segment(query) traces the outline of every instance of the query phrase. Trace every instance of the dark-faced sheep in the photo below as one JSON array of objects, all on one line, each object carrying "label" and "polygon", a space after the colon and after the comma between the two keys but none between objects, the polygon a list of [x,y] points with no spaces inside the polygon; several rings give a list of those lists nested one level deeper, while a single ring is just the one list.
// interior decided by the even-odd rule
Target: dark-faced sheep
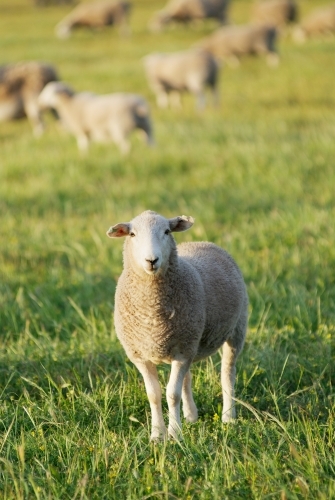
[{"label": "dark-faced sheep", "polygon": [[109,237],[125,237],[123,256],[124,268],[117,284],[114,315],[116,332],[129,358],[139,370],[143,377],[152,413],[151,440],[163,438],[166,433],[161,404],[161,392],[156,365],[162,363],[171,364],[171,373],[167,388],[167,399],[169,410],[168,434],[175,438],[181,436],[180,404],[182,399],[184,416],[188,422],[195,422],[199,416],[192,394],[190,369],[192,362],[203,359],[215,353],[219,348],[223,347],[221,377],[223,397],[222,422],[229,422],[235,418],[234,391],[237,358],[243,347],[248,322],[248,297],[242,274],[234,260],[225,250],[210,242],[188,242],[177,246],[171,233],[188,230],[194,223],[193,217],[180,216],[168,219],[152,211],[146,211],[129,222],[114,225],[106,232]]},{"label": "dark-faced sheep", "polygon": [[309,38],[318,37],[335,33],[335,4],[334,4],[313,10],[307,17],[303,19],[300,25],[296,27],[293,33],[293,39],[297,42],[303,42]]},{"label": "dark-faced sheep", "polygon": [[73,30],[79,28],[88,28],[95,29],[113,25],[119,25],[124,32],[129,32],[128,21],[130,7],[130,3],[126,1],[112,0],[114,1],[104,0],[96,2],[80,4],[71,11],[55,28],[56,34],[59,38],[68,38]]},{"label": "dark-faced sheep", "polygon": [[296,0],[263,0],[255,3],[252,13],[251,21],[254,23],[258,23],[276,27],[277,28],[283,28],[284,26],[298,21],[298,6]]},{"label": "dark-faced sheep", "polygon": [[160,107],[166,107],[168,104],[169,96],[173,104],[181,105],[180,98],[181,93],[185,92],[189,92],[197,96],[199,108],[203,108],[205,103],[205,96],[204,91],[207,86],[212,90],[214,102],[217,102],[218,64],[212,55],[208,52],[197,49],[167,54],[158,53],[149,55],[144,58],[145,67],[149,84],[156,95],[157,103]]},{"label": "dark-faced sheep", "polygon": [[230,0],[171,0],[165,7],[163,10],[157,12],[149,24],[149,28],[153,31],[160,31],[165,26],[173,22],[185,24],[194,21],[212,18],[218,20],[221,24],[227,22],[227,13]]},{"label": "dark-faced sheep", "polygon": [[40,93],[48,82],[56,81],[58,78],[55,68],[50,65],[34,61],[20,62],[12,64],[8,64],[0,67],[0,121],[10,120],[20,118],[26,116],[32,125],[34,133],[37,136],[43,132],[44,127],[40,109],[37,101]]},{"label": "dark-faced sheep", "polygon": [[141,129],[145,134],[148,144],[153,144],[152,129],[148,104],[141,96],[127,93],[118,93],[103,95],[98,95],[87,92],[75,93],[72,88],[62,82],[48,84],[39,96],[39,104],[42,108],[51,108],[56,110],[62,123],[69,132],[76,136],[78,148],[82,151],[87,151],[90,141],[101,142],[107,142],[111,141],[117,144],[123,153],[128,153],[130,146],[128,140],[129,134],[135,129]]},{"label": "dark-faced sheep", "polygon": [[266,56],[269,65],[277,65],[279,58],[276,49],[276,44],[277,32],[275,28],[271,26],[259,25],[254,25],[238,25],[222,27],[216,31],[211,35],[200,41],[197,45],[208,51],[215,57],[235,65],[239,63],[240,58],[250,55],[262,55]]}]

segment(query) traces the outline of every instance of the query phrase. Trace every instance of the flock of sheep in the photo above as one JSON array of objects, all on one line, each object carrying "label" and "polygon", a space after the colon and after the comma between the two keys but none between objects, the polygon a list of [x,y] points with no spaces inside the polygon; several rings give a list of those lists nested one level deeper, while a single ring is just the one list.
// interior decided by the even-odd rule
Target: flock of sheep
[{"label": "flock of sheep", "polygon": [[[221,378],[223,397],[222,422],[228,422],[235,418],[234,391],[237,358],[243,347],[248,322],[248,296],[241,272],[233,259],[226,251],[209,242],[185,243],[177,246],[171,233],[188,230],[195,223],[192,217],[180,216],[169,219],[147,210],[129,222],[117,223],[106,232],[110,238],[125,237],[123,256],[124,268],[118,282],[115,300],[115,325],[117,334],[129,357],[143,377],[152,413],[151,440],[157,440],[169,435],[176,439],[181,437],[180,405],[182,401],[185,420],[192,422],[197,421],[198,413],[192,394],[190,366],[193,362],[209,356],[223,346]],[[114,141],[125,154],[129,149],[128,137],[133,129],[142,129],[149,144],[153,141],[151,120],[148,104],[142,96],[126,93],[99,95],[87,92],[76,93],[70,86],[58,80],[57,72],[52,66],[35,62],[27,62],[4,66],[0,70],[0,119],[4,120],[26,115],[30,120],[37,136],[43,131],[42,111],[47,108],[53,110],[63,124],[76,138],[80,150],[86,150],[90,141]],[[197,96],[199,108],[204,106],[204,91],[206,86],[210,87],[216,100],[220,60],[238,63],[240,57],[249,54],[266,55],[269,64],[277,64],[276,34],[289,23],[297,21],[298,9],[295,0],[264,0],[255,6],[252,24],[243,26],[225,25],[187,51],[170,54],[149,54],[144,61],[149,84],[156,95],[158,105],[167,106],[169,102],[180,104],[180,92],[188,91]],[[57,36],[68,37],[72,30],[81,26],[100,27],[112,24],[119,24],[123,31],[128,31],[129,3],[104,1],[92,4],[79,4],[56,28]],[[173,0],[150,21],[150,28],[156,32],[171,22],[187,22],[215,17],[221,24],[228,21],[229,0]],[[335,31],[335,6],[315,12],[294,29],[294,35],[298,41],[313,35]],[[167,388],[167,399],[169,410],[169,425],[166,431],[161,404],[162,396],[156,366],[161,363],[171,363],[171,373]]]},{"label": "flock of sheep", "polygon": [[[298,6],[296,0],[262,0],[256,3],[252,12],[250,25],[229,25],[229,14],[230,0],[171,0],[163,10],[158,11],[147,25],[153,31],[159,31],[170,23],[182,23],[199,22],[206,18],[214,18],[223,25],[213,33],[188,50],[174,53],[156,53],[145,56],[144,61],[147,78],[159,106],[163,107],[169,104],[180,106],[180,96],[182,92],[190,92],[196,96],[199,109],[205,106],[205,90],[207,86],[212,90],[214,102],[218,100],[218,89],[219,68],[223,61],[235,65],[246,55],[265,55],[269,65],[277,65],[279,60],[276,45],[277,36],[289,23],[296,23],[292,33],[294,39],[301,42],[309,37],[335,32],[335,4],[316,10],[298,24]],[[33,61],[10,64],[0,67],[0,121],[28,116],[36,136],[43,132],[42,110],[50,109],[60,118],[62,125],[75,136],[80,150],[86,150],[90,141],[113,141],[123,153],[129,152],[129,135],[135,129],[141,129],[148,143],[153,144],[152,125],[149,106],[143,97],[133,94],[122,93],[99,96],[92,93],[77,93],[68,85],[59,81],[56,69],[50,65]],[[129,33],[130,2],[122,0],[101,0],[97,2],[80,3],[55,28],[57,36],[64,38],[70,36],[73,30],[82,27],[97,29],[110,25],[118,25],[123,33]],[[57,3],[70,3],[65,0]]]}]

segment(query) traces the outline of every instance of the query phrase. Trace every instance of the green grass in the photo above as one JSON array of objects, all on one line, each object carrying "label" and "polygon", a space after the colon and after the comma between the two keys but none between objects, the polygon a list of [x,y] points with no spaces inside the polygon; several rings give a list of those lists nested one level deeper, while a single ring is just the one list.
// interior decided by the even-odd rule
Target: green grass
[{"label": "green grass", "polygon": [[[335,499],[335,414],[334,391],[335,285],[335,103],[333,69],[334,39],[311,41],[299,47],[286,38],[280,42],[281,64],[277,69],[268,69],[264,60],[248,59],[237,69],[222,69],[220,106],[197,115],[192,97],[185,95],[183,111],[158,110],[144,76],[140,58],[153,50],[170,51],[187,48],[214,28],[213,22],[190,29],[176,28],[155,36],[146,31],[147,18],[160,6],[153,1],[138,0],[133,8],[132,37],[124,39],[111,29],[97,34],[82,32],[63,42],[53,37],[53,27],[69,9],[65,6],[35,9],[32,2],[0,0],[0,45],[3,63],[25,59],[41,59],[57,65],[62,78],[78,89],[98,92],[135,91],[147,97],[152,107],[157,147],[150,151],[135,134],[130,155],[124,159],[114,145],[93,145],[86,157],[79,156],[74,138],[60,132],[49,117],[47,133],[40,139],[34,139],[27,121],[0,123],[0,199],[1,221],[0,256],[0,499],[202,499]],[[235,257],[245,276],[250,299],[250,320],[246,346],[239,360],[236,390],[238,419],[234,426],[221,424],[220,354],[193,367],[194,392],[200,415],[198,423],[184,426],[183,443],[149,444],[149,406],[141,377],[126,357],[115,335],[113,320],[114,289],[122,267],[122,242],[108,240],[104,233],[111,224],[126,220],[149,208],[171,217],[183,213],[194,216],[197,222],[189,232],[178,236],[178,241],[207,239],[225,247]],[[238,23],[247,20],[250,2],[235,0],[231,15]],[[163,386],[168,379],[168,366],[159,368]],[[301,6],[305,13],[322,2],[311,1]]]}]

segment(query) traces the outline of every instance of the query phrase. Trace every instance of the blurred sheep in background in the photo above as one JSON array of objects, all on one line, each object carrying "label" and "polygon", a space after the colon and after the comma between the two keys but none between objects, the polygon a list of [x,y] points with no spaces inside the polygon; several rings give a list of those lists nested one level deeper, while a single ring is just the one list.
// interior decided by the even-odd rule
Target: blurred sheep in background
[{"label": "blurred sheep in background", "polygon": [[238,65],[241,57],[252,55],[262,55],[266,56],[268,64],[273,66],[278,64],[279,58],[276,48],[277,31],[274,27],[262,25],[233,25],[220,28],[212,34],[200,41],[197,45],[209,52],[218,59],[226,61],[232,65]]},{"label": "blurred sheep in background", "polygon": [[0,121],[12,120],[26,116],[32,125],[35,136],[41,135],[44,129],[41,113],[37,100],[40,93],[47,83],[58,80],[57,72],[53,66],[35,61],[29,61],[27,62],[20,62],[13,64],[8,64],[0,67]]},{"label": "blurred sheep in background", "polygon": [[317,9],[313,11],[306,17],[302,21],[300,25],[296,27],[293,33],[293,39],[297,42],[304,42],[307,38],[311,38],[330,34],[335,33],[335,4],[325,6]]},{"label": "blurred sheep in background", "polygon": [[94,29],[112,25],[119,25],[121,29],[124,33],[129,33],[129,28],[128,23],[131,4],[126,1],[105,0],[91,3],[82,3],[75,7],[55,28],[56,35],[60,38],[68,38],[73,30],[79,28],[90,28]]},{"label": "blurred sheep in background", "polygon": [[118,93],[103,95],[98,95],[88,92],[75,93],[72,88],[62,82],[55,82],[47,85],[39,96],[39,104],[42,109],[52,108],[56,110],[65,128],[76,137],[79,150],[87,151],[90,141],[101,142],[115,142],[123,153],[127,153],[131,149],[127,138],[134,129],[140,129],[144,131],[148,144],[153,144],[152,128],[148,103],[141,96],[127,93]]},{"label": "blurred sheep in background", "polygon": [[159,11],[154,15],[153,19],[149,24],[149,29],[156,32],[161,30],[168,24],[173,22],[184,23],[211,18],[218,20],[222,24],[227,22],[227,13],[230,1],[231,0],[171,0],[165,7],[164,9]]},{"label": "blurred sheep in background", "polygon": [[144,58],[144,62],[148,80],[150,86],[156,95],[157,103],[160,107],[164,107],[168,106],[169,98],[171,103],[180,107],[181,103],[180,96],[182,92],[190,92],[197,96],[198,104],[198,108],[203,108],[205,104],[205,96],[204,91],[207,86],[211,88],[214,100],[218,101],[217,89],[219,68],[217,62],[210,53],[199,49],[191,50],[167,54],[161,53],[150,54]]},{"label": "blurred sheep in background", "polygon": [[262,0],[255,3],[252,11],[251,22],[254,23],[264,24],[269,26],[273,26],[280,29],[291,23],[294,23],[298,21],[298,6],[295,0]]}]

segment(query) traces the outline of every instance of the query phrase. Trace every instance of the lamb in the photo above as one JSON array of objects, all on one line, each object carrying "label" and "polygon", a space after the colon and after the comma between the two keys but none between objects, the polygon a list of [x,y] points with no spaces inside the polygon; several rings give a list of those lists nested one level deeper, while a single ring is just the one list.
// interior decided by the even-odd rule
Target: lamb
[{"label": "lamb", "polygon": [[212,91],[215,103],[218,99],[217,90],[218,76],[219,70],[217,62],[211,54],[205,51],[195,49],[168,54],[156,53],[146,56],[144,60],[149,84],[156,95],[157,103],[160,107],[167,107],[169,100],[169,95],[172,103],[180,106],[180,96],[181,92],[187,91],[196,95],[198,100],[198,107],[203,109],[205,102],[204,90],[206,86],[210,87]]},{"label": "lamb", "polygon": [[230,0],[170,0],[163,10],[157,12],[152,20],[149,24],[149,28],[153,31],[160,31],[166,25],[172,22],[187,23],[208,18],[212,18],[217,20],[222,24],[227,22],[227,13]]},{"label": "lamb", "polygon": [[298,16],[298,7],[295,0],[263,0],[256,3],[254,6],[252,14],[252,22],[266,25],[273,26],[279,29],[290,23],[297,22]]},{"label": "lamb", "polygon": [[144,131],[148,144],[153,144],[152,129],[148,105],[146,101],[140,96],[128,93],[118,93],[103,95],[98,95],[87,92],[75,93],[72,88],[62,82],[56,82],[46,85],[39,97],[39,105],[43,108],[54,108],[59,115],[62,122],[69,131],[76,136],[79,151],[87,151],[90,140],[99,142],[114,141],[120,148],[123,153],[127,153],[130,147],[127,137],[135,129],[140,129]]},{"label": "lamb", "polygon": [[267,60],[269,65],[278,65],[279,57],[276,50],[276,44],[277,32],[275,28],[271,26],[261,25],[254,25],[236,25],[223,27],[217,30],[211,35],[200,41],[198,45],[212,54],[216,58],[225,60],[238,65],[241,57],[248,55],[266,55]]},{"label": "lamb", "polygon": [[234,391],[237,358],[242,349],[246,334],[248,315],[248,296],[241,272],[233,259],[225,250],[210,242],[187,242],[177,246],[171,233],[185,231],[193,225],[195,219],[184,215],[168,219],[152,211],[145,211],[129,222],[116,224],[107,231],[109,238],[125,237],[123,255],[124,267],[116,288],[114,313],[116,333],[128,356],[143,376],[152,414],[151,440],[158,440],[166,435],[161,404],[161,392],[155,364],[171,363],[171,373],[167,388],[167,399],[169,411],[168,434],[178,440],[181,436],[180,403],[182,399],[184,417],[189,422],[195,422],[198,416],[197,409],[192,395],[190,366],[192,362],[207,358],[223,346],[221,379],[223,391],[223,407],[222,422],[230,422],[235,418]]},{"label": "lamb", "polygon": [[100,28],[111,25],[119,25],[125,33],[128,31],[128,20],[130,8],[130,2],[119,0],[102,0],[91,3],[82,3],[75,7],[55,28],[56,34],[59,38],[68,38],[73,30],[80,27],[95,28]]},{"label": "lamb", "polygon": [[303,19],[300,25],[296,27],[293,33],[293,37],[296,42],[304,42],[308,38],[310,38],[322,35],[327,35],[335,32],[335,4],[334,4],[313,10],[310,15]]},{"label": "lamb", "polygon": [[47,83],[58,80],[58,76],[55,68],[51,65],[35,61],[28,61],[5,65],[0,67],[0,121],[12,120],[26,116],[31,123],[35,135],[40,136],[44,130],[44,126],[40,109],[37,102],[39,94]]}]

